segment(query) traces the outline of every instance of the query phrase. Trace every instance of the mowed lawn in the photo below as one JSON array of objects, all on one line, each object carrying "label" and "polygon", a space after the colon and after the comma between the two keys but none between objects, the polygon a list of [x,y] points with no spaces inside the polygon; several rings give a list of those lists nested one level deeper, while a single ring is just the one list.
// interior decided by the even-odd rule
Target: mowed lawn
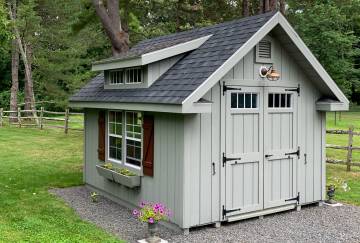
[{"label": "mowed lawn", "polygon": [[[351,191],[345,192],[341,190],[337,190],[336,195],[336,199],[343,202],[354,204],[360,206],[360,167],[353,166],[351,172],[346,172],[346,165],[333,165],[327,164],[327,177],[338,178],[347,182]],[[359,107],[353,107],[350,112],[341,112],[341,115],[338,111],[336,114],[337,119],[335,124],[335,112],[331,112],[327,113],[327,129],[335,129],[348,130],[349,126],[353,124],[355,131],[360,132],[360,111]],[[348,135],[327,134],[326,141],[327,139],[327,144],[340,145],[347,146],[348,140]],[[346,160],[347,152],[346,150],[327,149],[326,153],[328,158],[330,158],[342,160]],[[360,151],[353,151],[353,162],[360,162]],[[353,146],[360,146],[360,136],[353,136]],[[340,116],[341,116],[341,120],[339,120]]]},{"label": "mowed lawn", "polygon": [[66,136],[61,129],[49,129],[43,130],[27,128],[14,128],[2,127],[0,131],[0,242],[119,242],[116,238],[93,225],[83,221],[65,203],[48,192],[48,188],[59,187],[68,187],[82,184],[83,136],[81,132],[72,131]]}]

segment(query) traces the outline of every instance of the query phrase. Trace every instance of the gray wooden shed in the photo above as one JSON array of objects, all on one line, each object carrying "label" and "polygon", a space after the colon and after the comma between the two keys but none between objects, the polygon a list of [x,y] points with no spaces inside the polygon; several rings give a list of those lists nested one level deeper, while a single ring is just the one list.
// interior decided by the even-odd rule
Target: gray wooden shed
[{"label": "gray wooden shed", "polygon": [[[165,203],[174,213],[170,225],[186,229],[196,226],[243,219],[293,209],[302,205],[319,202],[325,199],[325,111],[348,110],[349,101],[279,11],[264,14],[211,26],[142,41],[122,56],[103,60],[93,63],[93,71],[102,71],[70,99],[71,106],[85,108],[85,156],[84,181],[91,188],[132,209],[142,200]],[[120,168],[126,168],[138,175],[140,183],[137,187],[109,180],[99,174],[95,165],[101,165],[103,161],[110,162]]]}]

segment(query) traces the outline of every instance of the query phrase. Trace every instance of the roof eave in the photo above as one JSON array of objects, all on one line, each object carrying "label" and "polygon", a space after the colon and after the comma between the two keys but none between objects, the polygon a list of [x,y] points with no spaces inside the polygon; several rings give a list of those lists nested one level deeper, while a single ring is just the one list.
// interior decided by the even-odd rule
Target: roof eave
[{"label": "roof eave", "polygon": [[138,56],[122,59],[118,59],[99,61],[92,63],[92,71],[100,71],[114,69],[124,68],[129,67],[146,65],[155,62],[171,57],[188,52],[194,50],[198,48],[208,40],[212,35],[207,35],[202,37],[169,47],[159,50],[143,54]]},{"label": "roof eave", "polygon": [[186,114],[207,113],[211,113],[212,107],[212,103],[195,103],[191,106],[186,108],[180,104],[165,104],[143,103],[131,103],[109,102],[82,101],[70,101],[69,103],[70,107],[77,108],[82,108],[105,109],[111,109],[128,110],[139,111],[158,112],[173,113]]}]

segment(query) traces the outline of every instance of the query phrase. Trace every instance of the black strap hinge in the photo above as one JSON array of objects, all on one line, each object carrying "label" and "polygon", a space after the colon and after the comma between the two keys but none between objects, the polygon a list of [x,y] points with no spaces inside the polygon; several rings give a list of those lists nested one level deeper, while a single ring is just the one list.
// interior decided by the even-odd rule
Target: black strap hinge
[{"label": "black strap hinge", "polygon": [[225,155],[225,153],[223,153],[223,159],[222,157],[223,167],[224,167],[226,163],[226,162],[231,161],[237,160],[241,160],[241,158],[227,158]]},{"label": "black strap hinge", "polygon": [[298,159],[300,159],[300,147],[298,147],[297,151],[288,153],[285,153],[286,156],[295,155],[297,155]]},{"label": "black strap hinge", "polygon": [[298,93],[298,96],[300,96],[300,85],[299,83],[297,88],[293,88],[285,89],[285,91],[294,91]]},{"label": "black strap hinge", "polygon": [[242,209],[240,208],[228,210],[226,210],[224,204],[222,207],[222,211],[223,219],[225,219],[226,215],[229,213],[239,211]]},{"label": "black strap hinge", "polygon": [[300,192],[298,192],[297,197],[292,198],[284,200],[286,201],[284,202],[293,201],[297,201],[298,206],[300,203]]},{"label": "black strap hinge", "polygon": [[241,88],[237,88],[229,87],[225,85],[225,82],[223,82],[223,95],[225,95],[225,92],[229,90],[243,90]]}]

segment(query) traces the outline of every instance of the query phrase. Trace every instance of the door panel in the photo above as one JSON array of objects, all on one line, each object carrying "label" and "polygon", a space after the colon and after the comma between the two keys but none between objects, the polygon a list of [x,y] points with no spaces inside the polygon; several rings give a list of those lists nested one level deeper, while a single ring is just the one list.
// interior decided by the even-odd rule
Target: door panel
[{"label": "door panel", "polygon": [[297,193],[296,188],[296,164],[298,159],[297,155],[286,155],[298,151],[297,140],[297,102],[298,96],[296,92],[291,91],[287,91],[283,88],[272,87],[268,87],[264,89],[265,102],[264,107],[264,191],[264,208],[268,208],[296,203],[296,201],[284,201],[296,197]]},{"label": "door panel", "polygon": [[298,96],[295,91],[288,91],[283,87],[237,87],[242,89],[226,91],[225,130],[225,151],[224,155],[227,160],[224,164],[225,174],[225,209],[232,212],[226,213],[227,217],[249,212],[296,203],[296,201],[285,201],[297,196],[296,183],[297,155],[291,154],[297,151],[298,147],[297,142],[297,104]]},{"label": "door panel", "polygon": [[263,103],[261,99],[262,92],[262,88],[242,87],[242,91],[228,92],[226,96],[226,149],[225,154],[228,159],[237,158],[242,158],[225,162],[226,186],[226,209],[229,210],[241,208],[241,211],[236,211],[228,214],[227,216],[235,215],[241,213],[262,209],[263,205],[263,164],[262,160],[263,154],[262,144],[263,130],[262,111]]}]

